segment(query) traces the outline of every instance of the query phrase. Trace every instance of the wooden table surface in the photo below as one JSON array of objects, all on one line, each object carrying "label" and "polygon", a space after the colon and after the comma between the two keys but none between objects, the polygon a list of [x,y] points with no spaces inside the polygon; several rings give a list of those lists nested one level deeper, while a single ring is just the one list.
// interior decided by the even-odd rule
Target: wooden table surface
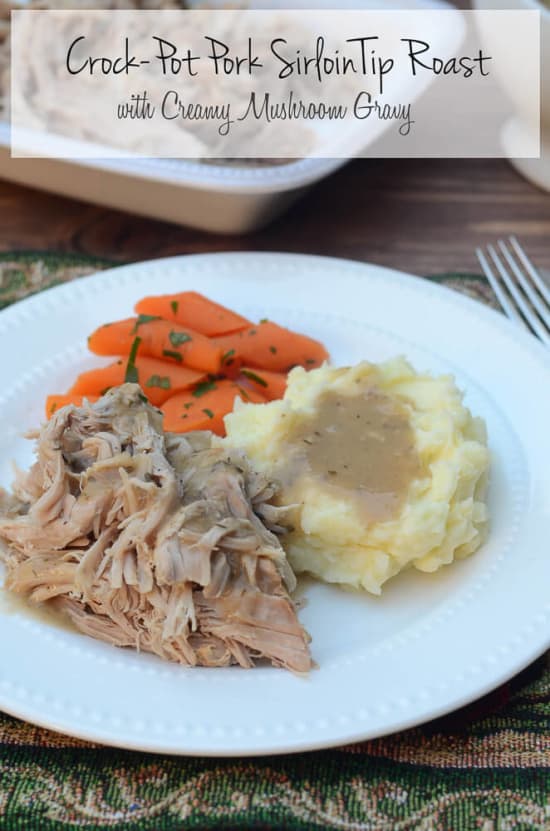
[{"label": "wooden table surface", "polygon": [[264,230],[241,236],[213,235],[94,206],[0,181],[0,250],[21,250],[35,249],[90,254],[122,262],[195,252],[234,250],[275,250],[332,255],[364,260],[420,274],[454,271],[479,272],[473,248],[504,234],[516,233],[537,265],[550,269],[550,196],[525,181],[505,161],[497,160],[361,160],[351,163],[312,190],[286,214]]}]

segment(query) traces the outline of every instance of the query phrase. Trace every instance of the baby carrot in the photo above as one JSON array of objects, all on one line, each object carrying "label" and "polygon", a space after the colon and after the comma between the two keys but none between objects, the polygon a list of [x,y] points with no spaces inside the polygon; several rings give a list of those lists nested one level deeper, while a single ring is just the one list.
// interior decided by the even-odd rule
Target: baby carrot
[{"label": "baby carrot", "polygon": [[264,321],[243,331],[214,338],[214,342],[220,346],[224,354],[233,349],[236,358],[241,359],[244,365],[276,372],[288,372],[293,366],[300,365],[308,369],[320,366],[328,357],[328,353],[321,343],[313,339],[280,326],[270,321]]},{"label": "baby carrot", "polygon": [[137,302],[134,310],[140,314],[155,315],[183,326],[187,326],[209,337],[231,333],[250,326],[250,322],[246,318],[194,291],[187,291],[174,294],[146,297]]},{"label": "baby carrot", "polygon": [[261,403],[267,401],[263,396],[252,390],[246,390],[241,386],[231,380],[226,379],[219,381],[209,381],[199,385],[192,391],[184,391],[168,399],[161,407],[164,417],[164,427],[165,431],[181,433],[196,430],[209,430],[219,435],[224,435],[225,431],[223,419],[226,414],[232,411],[236,396],[248,402]]},{"label": "baby carrot", "polygon": [[140,316],[106,324],[96,329],[88,339],[88,344],[91,351],[100,355],[129,355],[136,337],[140,338],[139,355],[152,357],[173,362],[181,363],[193,369],[208,373],[217,374],[221,368],[223,351],[221,347],[212,340],[193,330],[150,315],[138,315]]},{"label": "baby carrot", "polygon": [[50,395],[46,398],[45,409],[46,418],[48,419],[58,410],[67,405],[72,404],[76,406],[82,406],[83,400],[86,399],[89,403],[93,403],[98,400],[99,396],[97,395],[77,395],[69,393],[67,394],[54,394]]},{"label": "baby carrot", "polygon": [[241,367],[237,380],[242,386],[248,390],[254,390],[262,395],[268,400],[274,400],[283,398],[287,384],[287,374],[261,369],[254,369]]},{"label": "baby carrot", "polygon": [[[139,352],[133,363],[137,374],[132,377],[141,387],[145,395],[153,405],[159,406],[166,400],[177,392],[193,386],[205,378],[205,374],[187,367],[153,358],[139,356]],[[100,395],[110,388],[125,383],[128,361],[126,356],[107,366],[90,370],[79,375],[69,391],[70,394],[93,394]]]}]

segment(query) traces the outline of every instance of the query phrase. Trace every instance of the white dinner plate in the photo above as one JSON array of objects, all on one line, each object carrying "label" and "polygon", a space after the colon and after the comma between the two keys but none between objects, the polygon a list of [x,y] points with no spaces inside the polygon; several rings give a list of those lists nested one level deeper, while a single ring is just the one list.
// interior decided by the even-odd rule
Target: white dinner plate
[{"label": "white dinner plate", "polygon": [[25,467],[32,461],[32,446],[20,434],[41,421],[45,393],[66,390],[76,373],[99,363],[86,350],[86,335],[102,322],[131,315],[134,302],[143,295],[194,288],[252,318],[268,317],[324,341],[336,365],[406,354],[418,370],[453,373],[465,393],[466,405],[487,421],[492,457],[490,494],[491,530],[489,541],[473,556],[430,575],[409,571],[389,582],[379,598],[307,581],[302,587],[308,603],[299,615],[312,636],[312,654],[320,667],[304,678],[275,668],[189,669],[163,662],[155,656],[117,649],[60,626],[4,595],[0,609],[0,707],[16,716],[75,736],[129,748],[183,754],[243,756],[313,749],[378,736],[425,721],[469,702],[518,672],[550,645],[550,360],[542,346],[496,313],[449,290],[377,266],[310,256],[238,253],[181,257],[126,266],[57,287],[12,306],[0,314],[1,391],[0,404],[0,483],[10,485],[12,458]]}]

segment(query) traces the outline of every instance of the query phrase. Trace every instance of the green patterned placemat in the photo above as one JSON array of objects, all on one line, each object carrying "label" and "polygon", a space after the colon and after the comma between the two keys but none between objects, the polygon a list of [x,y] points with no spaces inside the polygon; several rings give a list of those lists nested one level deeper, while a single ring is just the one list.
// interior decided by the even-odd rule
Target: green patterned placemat
[{"label": "green patterned placemat", "polygon": [[[248,760],[222,760],[170,757],[111,749],[65,737],[0,714],[0,829],[11,831],[55,831],[77,827],[89,831],[180,831],[184,829],[339,829],[343,831],[550,831],[550,659],[546,655],[502,688],[470,706],[424,726],[381,739],[328,751]],[[0,254],[0,308],[42,289],[111,265],[92,258],[34,253]],[[472,275],[446,274],[435,280],[496,307],[490,288],[483,279]]]}]

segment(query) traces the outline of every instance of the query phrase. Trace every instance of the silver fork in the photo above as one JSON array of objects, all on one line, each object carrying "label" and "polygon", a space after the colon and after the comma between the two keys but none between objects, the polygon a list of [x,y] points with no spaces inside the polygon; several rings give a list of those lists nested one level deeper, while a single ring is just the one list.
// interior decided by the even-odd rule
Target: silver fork
[{"label": "silver fork", "polygon": [[508,241],[498,240],[498,252],[492,244],[487,245],[488,257],[479,247],[475,250],[484,273],[506,315],[512,320],[536,336],[546,345],[550,347],[550,290],[527,256],[515,237],[511,236]]}]

